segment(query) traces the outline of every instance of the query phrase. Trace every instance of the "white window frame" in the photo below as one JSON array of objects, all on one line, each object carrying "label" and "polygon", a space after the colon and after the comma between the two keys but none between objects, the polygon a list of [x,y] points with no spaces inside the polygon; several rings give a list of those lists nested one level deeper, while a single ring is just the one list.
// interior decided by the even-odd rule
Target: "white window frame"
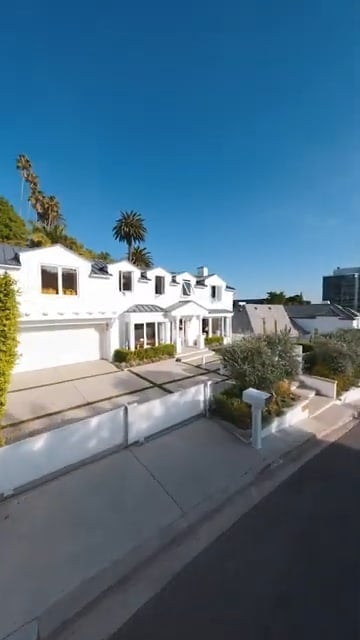
[{"label": "white window frame", "polygon": [[[118,281],[119,291],[124,294],[128,293],[132,293],[134,290],[134,272],[128,270],[124,271],[120,270],[119,272],[119,276]],[[128,289],[124,290],[123,287],[123,276],[124,272],[131,275],[131,289]],[[121,289],[120,286],[120,280],[121,282]]]},{"label": "white window frame", "polygon": [[[192,285],[190,280],[183,280],[182,283],[182,287],[181,294],[182,292],[182,297],[190,297],[192,294]],[[188,292],[186,293],[184,293],[184,288],[185,290],[187,286],[188,288]]]},{"label": "white window frame", "polygon": [[[155,294],[157,296],[164,295],[165,293],[165,276],[161,275],[157,274],[159,275],[155,275],[155,286],[154,284]],[[161,284],[160,289],[161,289],[160,293],[156,291],[157,287],[157,279],[162,279],[160,280]]]},{"label": "white window frame", "polygon": [[[79,272],[78,268],[70,266],[50,264],[40,264],[40,287],[41,295],[49,296],[49,295],[69,297],[79,297]],[[51,294],[42,292],[42,269],[57,269],[58,285],[58,293]],[[62,276],[63,270],[69,270],[76,272],[76,294],[64,294],[63,289]]]}]

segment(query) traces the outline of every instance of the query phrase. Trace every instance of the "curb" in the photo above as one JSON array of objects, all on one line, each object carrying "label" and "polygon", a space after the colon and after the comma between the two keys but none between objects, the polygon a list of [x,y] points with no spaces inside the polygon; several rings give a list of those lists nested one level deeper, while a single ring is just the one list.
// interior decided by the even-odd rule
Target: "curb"
[{"label": "curb", "polygon": [[[67,625],[84,614],[101,597],[131,578],[165,549],[173,543],[180,544],[182,539],[189,535],[209,518],[222,511],[228,504],[237,499],[257,480],[264,480],[267,473],[272,473],[285,463],[290,464],[308,453],[318,445],[326,446],[340,437],[354,426],[358,420],[354,418],[330,428],[326,428],[319,434],[309,433],[309,437],[277,458],[270,461],[265,461],[254,471],[249,471],[242,476],[242,484],[236,489],[225,489],[194,507],[190,512],[163,528],[156,534],[79,585],[44,610],[39,616],[2,640],[50,640],[58,633],[66,630]],[[330,437],[322,443],[326,436]]]}]

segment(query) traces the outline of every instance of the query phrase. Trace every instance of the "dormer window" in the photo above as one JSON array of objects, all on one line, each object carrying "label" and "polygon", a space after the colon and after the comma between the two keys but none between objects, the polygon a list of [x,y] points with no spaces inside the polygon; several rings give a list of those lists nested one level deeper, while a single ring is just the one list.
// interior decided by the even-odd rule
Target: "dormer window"
[{"label": "dormer window", "polygon": [[119,291],[123,292],[132,291],[133,289],[133,273],[130,271],[119,271]]},{"label": "dormer window", "polygon": [[214,301],[221,301],[222,299],[222,288],[223,287],[219,286],[212,285],[210,290],[211,292],[211,300]]},{"label": "dormer window", "polygon": [[165,277],[160,275],[156,275],[155,278],[155,295],[163,295],[165,291]]},{"label": "dormer window", "polygon": [[174,284],[178,284],[178,282],[176,278],[176,274],[172,274],[171,277],[171,283]]},{"label": "dormer window", "polygon": [[191,296],[192,290],[192,286],[190,281],[188,280],[183,280],[182,285],[182,295],[186,297]]}]

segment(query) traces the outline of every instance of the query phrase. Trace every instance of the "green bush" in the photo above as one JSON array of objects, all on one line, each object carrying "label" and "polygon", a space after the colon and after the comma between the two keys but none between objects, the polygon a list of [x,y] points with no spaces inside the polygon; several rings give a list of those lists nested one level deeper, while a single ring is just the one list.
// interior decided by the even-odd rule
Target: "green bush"
[{"label": "green bush", "polygon": [[0,276],[0,374],[0,420],[5,410],[7,394],[12,372],[17,358],[19,309],[18,311],[16,283],[7,272]]},{"label": "green bush", "polygon": [[144,362],[162,358],[165,357],[174,357],[175,353],[175,344],[163,344],[157,346],[146,348],[142,348],[135,350],[129,350],[120,348],[115,350],[113,356],[113,361],[117,363],[128,363],[136,361],[140,362]]},{"label": "green bush", "polygon": [[298,342],[299,345],[302,346],[303,354],[305,354],[313,351],[314,349],[314,343],[308,342]]},{"label": "green bush", "polygon": [[212,405],[211,409],[213,414],[216,415],[229,422],[240,429],[249,429],[251,426],[251,410],[249,406],[238,397],[230,396],[225,392],[213,396]]},{"label": "green bush", "polygon": [[213,336],[209,336],[205,337],[205,341],[204,341],[206,346],[217,345],[222,345],[224,342],[224,338],[223,336],[219,336],[215,335]]},{"label": "green bush", "polygon": [[223,348],[222,353],[223,364],[225,369],[242,390],[251,387],[274,394],[276,384],[283,380],[292,380],[298,372],[299,364],[295,351],[295,345],[287,333],[282,333],[277,335],[248,336]]}]

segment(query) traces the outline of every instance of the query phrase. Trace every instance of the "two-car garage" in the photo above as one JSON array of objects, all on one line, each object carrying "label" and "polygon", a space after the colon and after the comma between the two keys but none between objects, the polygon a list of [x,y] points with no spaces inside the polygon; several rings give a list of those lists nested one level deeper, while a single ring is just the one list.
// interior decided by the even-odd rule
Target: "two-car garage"
[{"label": "two-car garage", "polygon": [[88,324],[64,324],[56,323],[52,325],[40,324],[36,326],[28,326],[24,323],[19,332],[18,360],[14,372],[37,370],[56,366],[109,358],[110,354],[109,342],[110,338],[108,324],[103,322]]}]

